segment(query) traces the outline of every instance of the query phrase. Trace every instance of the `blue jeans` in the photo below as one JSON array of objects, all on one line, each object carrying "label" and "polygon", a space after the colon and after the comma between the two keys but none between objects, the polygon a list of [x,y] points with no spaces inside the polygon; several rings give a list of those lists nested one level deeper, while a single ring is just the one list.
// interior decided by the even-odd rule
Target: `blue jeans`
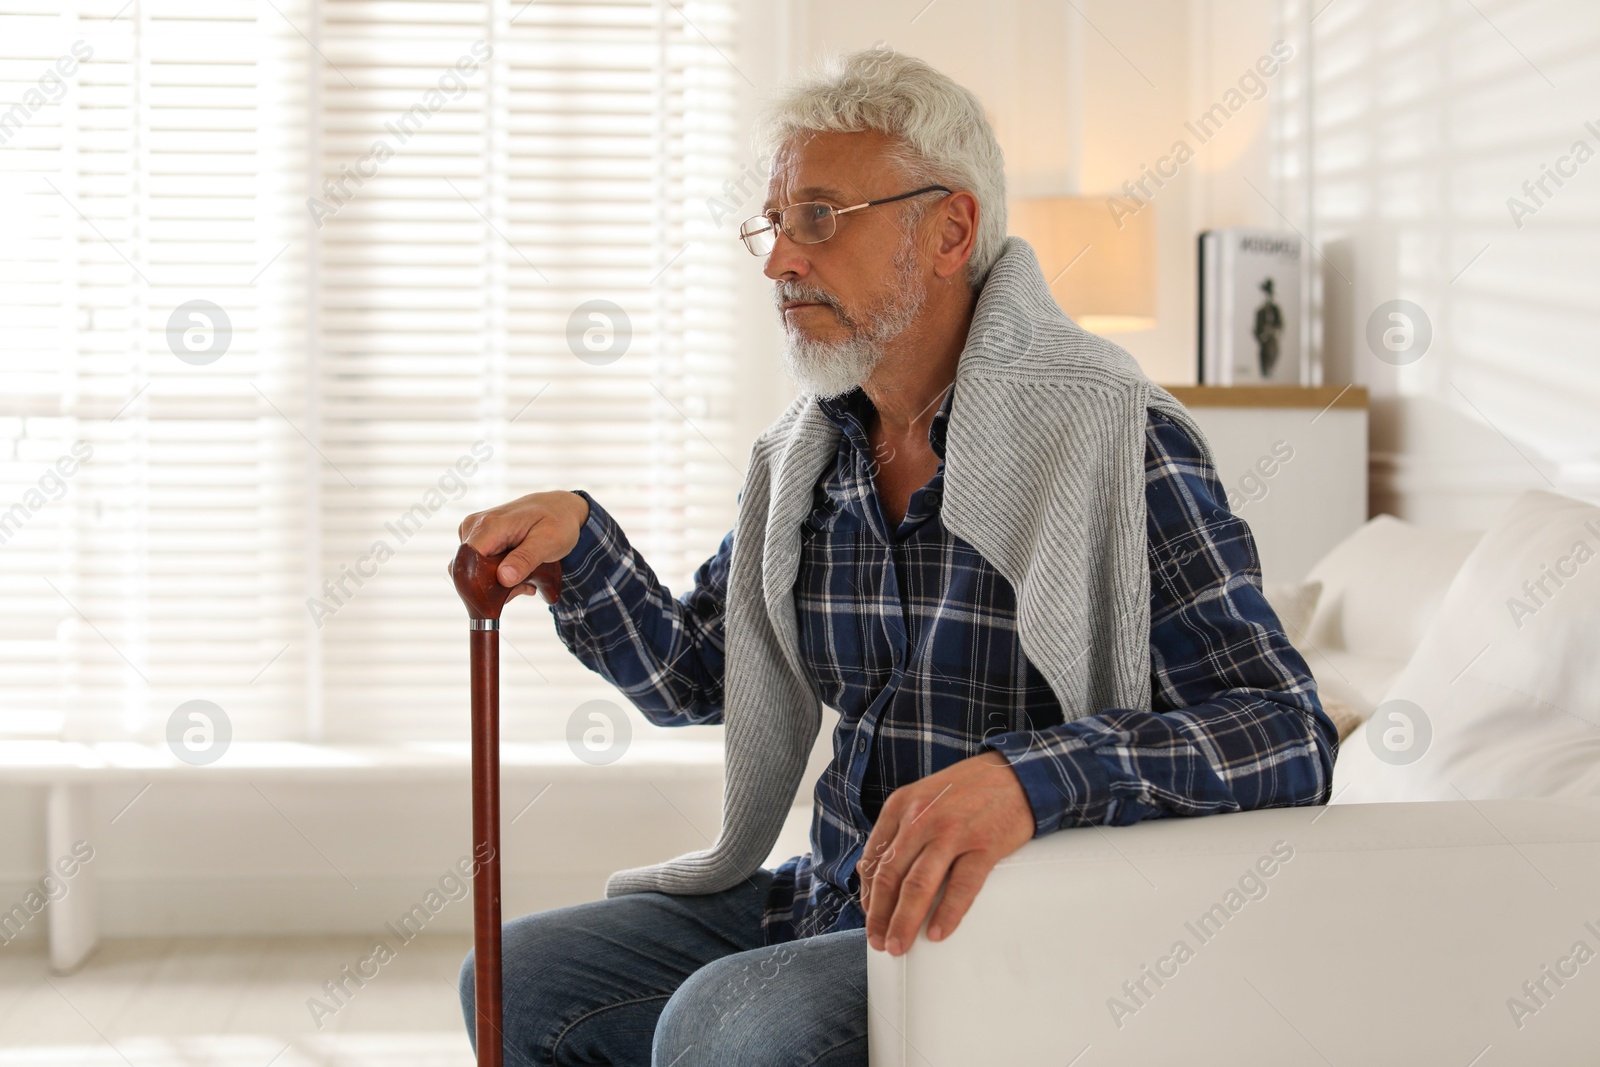
[{"label": "blue jeans", "polygon": [[[866,1067],[866,944],[863,930],[826,934],[770,947],[761,946],[760,919],[772,872],[762,869],[734,888],[708,895],[631,894],[523,916],[503,923],[504,1060],[507,1067],[606,1064],[615,1067],[799,1067]],[[459,989],[468,1032],[476,1049],[472,954],[460,970]]]}]

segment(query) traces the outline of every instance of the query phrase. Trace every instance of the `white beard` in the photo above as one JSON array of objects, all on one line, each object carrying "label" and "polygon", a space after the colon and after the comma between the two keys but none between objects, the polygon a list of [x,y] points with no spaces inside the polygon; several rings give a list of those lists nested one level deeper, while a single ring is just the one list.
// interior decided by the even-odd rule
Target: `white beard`
[{"label": "white beard", "polygon": [[[923,308],[927,294],[926,285],[916,279],[915,249],[909,236],[893,260],[896,281],[889,300],[868,312],[866,326],[846,318],[837,306],[833,308],[851,334],[844,341],[826,342],[809,339],[800,331],[785,327],[784,364],[787,374],[803,392],[826,398],[838,397],[865,383],[884,357],[888,345],[909,327]],[[796,285],[794,295],[813,297],[819,294]],[[782,284],[774,293],[779,300],[786,298]]]},{"label": "white beard", "polygon": [[822,398],[832,398],[848,393],[868,380],[882,358],[883,350],[863,337],[854,336],[844,341],[830,343],[810,340],[792,329],[785,332],[784,365],[789,377],[802,392],[814,394]]}]

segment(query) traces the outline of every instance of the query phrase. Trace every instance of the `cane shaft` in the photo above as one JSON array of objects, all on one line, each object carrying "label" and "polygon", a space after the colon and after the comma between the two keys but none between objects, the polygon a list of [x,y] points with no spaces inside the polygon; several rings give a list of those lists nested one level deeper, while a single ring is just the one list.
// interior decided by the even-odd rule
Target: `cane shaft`
[{"label": "cane shaft", "polygon": [[477,1067],[502,1067],[503,1023],[501,943],[500,804],[498,736],[498,630],[472,629],[470,635],[472,702],[471,752],[473,787],[472,797],[474,856],[478,863],[474,879],[475,999]]},{"label": "cane shaft", "polygon": [[[507,553],[485,555],[463,542],[448,569],[469,616],[471,684],[471,754],[474,855],[477,865],[474,877],[474,982],[475,1028],[478,1067],[503,1067],[502,945],[500,843],[498,626],[501,612],[512,591],[495,577]],[[530,579],[551,603],[559,598],[562,572],[559,560],[537,566]]]}]

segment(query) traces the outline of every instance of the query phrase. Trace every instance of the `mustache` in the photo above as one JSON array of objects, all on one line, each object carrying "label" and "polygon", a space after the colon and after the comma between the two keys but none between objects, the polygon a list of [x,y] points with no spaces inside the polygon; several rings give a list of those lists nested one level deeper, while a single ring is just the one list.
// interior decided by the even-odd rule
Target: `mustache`
[{"label": "mustache", "polygon": [[773,305],[781,314],[782,306],[785,302],[798,301],[810,302],[825,305],[835,312],[846,326],[851,325],[851,321],[838,298],[822,289],[791,280],[775,282],[773,293]]}]

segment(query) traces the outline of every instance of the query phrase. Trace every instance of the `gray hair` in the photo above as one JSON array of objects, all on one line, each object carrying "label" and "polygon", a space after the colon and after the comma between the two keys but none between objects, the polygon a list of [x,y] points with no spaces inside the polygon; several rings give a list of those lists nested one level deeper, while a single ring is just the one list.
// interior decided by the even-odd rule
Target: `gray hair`
[{"label": "gray hair", "polygon": [[971,287],[979,288],[1002,249],[1006,234],[1005,176],[1002,152],[977,96],[923,60],[886,48],[877,47],[833,58],[782,89],[768,104],[757,122],[756,143],[760,158],[769,159],[798,132],[881,132],[893,140],[892,162],[912,187],[936,183],[973,192],[979,207],[978,226],[966,275]]}]

